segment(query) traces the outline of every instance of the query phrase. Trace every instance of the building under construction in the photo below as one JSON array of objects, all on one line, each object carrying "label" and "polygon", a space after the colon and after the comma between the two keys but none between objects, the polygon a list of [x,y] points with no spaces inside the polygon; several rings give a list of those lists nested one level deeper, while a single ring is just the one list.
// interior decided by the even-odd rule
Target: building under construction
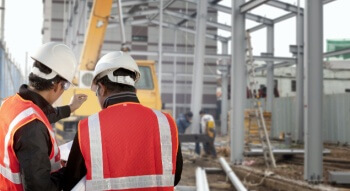
[{"label": "building under construction", "polygon": [[[174,118],[188,111],[193,111],[192,125],[179,138],[183,151],[184,163],[182,179],[175,190],[343,190],[350,189],[350,140],[349,124],[350,98],[350,62],[349,58],[350,50],[349,41],[329,39],[324,45],[323,9],[333,3],[344,2],[344,0],[306,0],[302,4],[298,0],[293,3],[286,0],[115,0],[108,0],[103,3],[99,0],[43,0],[43,43],[51,41],[63,42],[72,48],[80,64],[75,81],[76,85],[56,105],[67,104],[70,95],[81,92],[94,96],[90,89],[93,70],[97,59],[111,51],[122,50],[130,53],[138,62],[143,78],[138,86],[141,103],[171,113]],[[26,83],[26,72],[20,70],[19,64],[13,62],[3,42],[0,48],[0,97],[1,101],[8,96],[14,94],[22,83]],[[199,112],[203,109],[215,117],[216,127],[215,147],[218,154],[217,158],[195,154],[195,142],[206,142],[205,134],[199,132],[200,117]],[[290,57],[275,56],[275,25],[295,17],[295,25],[289,30],[294,30],[296,42],[289,45]],[[91,100],[90,106],[74,113],[74,116],[55,125],[59,143],[70,141],[75,134],[78,120],[98,111],[96,100]],[[252,53],[255,45],[251,36],[259,30],[266,30],[266,51],[257,56]],[[282,10],[284,14],[271,18],[261,15],[255,14],[254,10],[262,7],[267,7]],[[89,51],[96,52],[95,61],[86,60]],[[253,27],[246,27],[247,21],[256,23]],[[338,39],[350,38],[350,30],[348,36],[339,36]],[[218,31],[225,31],[230,35],[223,35]],[[222,17],[222,12],[228,16]],[[324,51],[323,46],[329,47]]]}]

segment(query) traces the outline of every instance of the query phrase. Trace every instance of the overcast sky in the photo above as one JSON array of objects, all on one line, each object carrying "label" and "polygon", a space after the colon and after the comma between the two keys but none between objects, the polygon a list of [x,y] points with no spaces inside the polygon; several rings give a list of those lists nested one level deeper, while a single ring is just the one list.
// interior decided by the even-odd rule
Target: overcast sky
[{"label": "overcast sky", "polygon": [[[6,0],[5,33],[5,39],[12,55],[19,63],[24,64],[25,62],[25,53],[33,50],[39,46],[42,42],[41,32],[43,21],[43,9],[42,0]],[[324,6],[324,39],[350,39],[350,27],[349,23],[350,13],[350,0],[338,0]],[[292,56],[289,52],[289,45],[295,44],[296,35],[295,32],[295,17],[275,25],[275,56]],[[260,53],[266,51],[266,30],[264,29],[257,32],[252,33],[252,37],[253,51],[254,55],[260,55]],[[287,12],[265,5],[253,10],[253,13],[272,19],[287,13]],[[227,14],[219,13],[219,21],[227,24],[231,23],[230,18]],[[258,24],[251,21],[247,21],[246,26],[248,29]],[[282,1],[297,5],[297,0],[282,0]],[[223,0],[222,3],[230,7],[231,0]],[[228,36],[231,34],[219,31],[220,34]],[[301,7],[304,7],[304,0],[300,0]]]}]

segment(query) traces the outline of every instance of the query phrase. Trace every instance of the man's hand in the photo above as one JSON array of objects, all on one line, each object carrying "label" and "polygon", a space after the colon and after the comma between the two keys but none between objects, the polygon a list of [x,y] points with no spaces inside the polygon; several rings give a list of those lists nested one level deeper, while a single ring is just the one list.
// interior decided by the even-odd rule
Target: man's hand
[{"label": "man's hand", "polygon": [[69,106],[70,106],[71,112],[72,113],[80,107],[87,99],[87,95],[83,94],[75,94],[71,99]]}]

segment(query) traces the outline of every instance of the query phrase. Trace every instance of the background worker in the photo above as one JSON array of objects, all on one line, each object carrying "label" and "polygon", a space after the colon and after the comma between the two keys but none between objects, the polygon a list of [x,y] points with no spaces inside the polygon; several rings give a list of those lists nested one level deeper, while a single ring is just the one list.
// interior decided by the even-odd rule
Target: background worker
[{"label": "background worker", "polygon": [[170,115],[146,107],[140,104],[136,94],[135,84],[140,77],[139,69],[135,61],[129,54],[119,51],[106,54],[98,61],[94,72],[91,90],[95,91],[102,109],[99,113],[93,115],[79,122],[77,135],[75,136],[64,176],[65,185],[63,190],[71,190],[86,174],[86,190],[96,190],[139,189],[144,188],[148,190],[172,190],[176,184],[180,181],[183,164],[181,150],[177,135],[177,131],[175,122]]},{"label": "background worker", "polygon": [[179,135],[180,134],[184,134],[187,128],[191,125],[193,114],[191,111],[188,111],[188,112],[184,114],[180,114],[177,120],[176,121],[177,126],[178,130]]},{"label": "background worker", "polygon": [[73,97],[70,105],[54,109],[52,105],[62,94],[69,86],[74,77],[76,62],[74,55],[70,48],[63,44],[50,42],[41,46],[32,56],[34,60],[32,71],[29,76],[29,85],[22,85],[18,93],[6,99],[2,104],[0,110],[0,190],[43,190],[47,191],[56,190],[60,190],[59,186],[60,172],[50,174],[59,168],[59,150],[55,139],[54,132],[50,124],[69,116],[71,112],[79,108],[86,99],[86,95],[80,94]]},{"label": "background worker", "polygon": [[201,129],[203,133],[207,135],[209,141],[204,143],[203,146],[204,150],[206,155],[210,155],[215,158],[217,157],[216,150],[214,144],[216,134],[215,127],[215,122],[214,117],[210,114],[209,114],[204,110],[203,109],[200,111],[201,123]]}]

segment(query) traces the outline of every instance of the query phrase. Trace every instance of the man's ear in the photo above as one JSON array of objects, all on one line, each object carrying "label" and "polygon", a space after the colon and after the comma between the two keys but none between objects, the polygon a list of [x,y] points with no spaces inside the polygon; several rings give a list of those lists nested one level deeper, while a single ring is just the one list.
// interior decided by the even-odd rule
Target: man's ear
[{"label": "man's ear", "polygon": [[98,84],[99,88],[99,92],[101,96],[106,96],[107,92],[107,88],[101,83],[99,82]]},{"label": "man's ear", "polygon": [[57,92],[59,88],[60,85],[61,87],[61,82],[57,82],[59,83],[53,83],[53,88],[54,92]]}]

